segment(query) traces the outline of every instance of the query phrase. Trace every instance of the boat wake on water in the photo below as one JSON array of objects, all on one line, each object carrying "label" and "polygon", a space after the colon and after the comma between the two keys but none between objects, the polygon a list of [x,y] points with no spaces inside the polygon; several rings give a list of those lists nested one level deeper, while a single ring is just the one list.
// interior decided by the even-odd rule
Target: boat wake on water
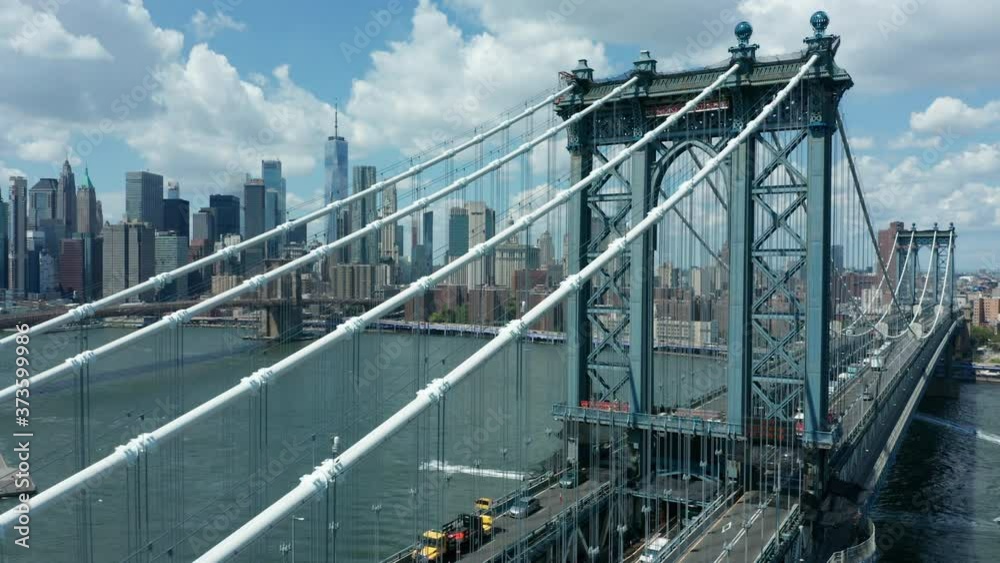
[{"label": "boat wake on water", "polygon": [[523,472],[478,468],[470,466],[458,465],[451,464],[437,460],[420,463],[419,469],[423,471],[439,471],[449,474],[462,474],[501,479],[505,479],[521,481],[527,479],[529,475]]},{"label": "boat wake on water", "polygon": [[1000,446],[1000,436],[990,433],[982,431],[973,426],[958,423],[925,414],[917,413],[913,415],[914,419],[938,425],[965,434],[975,436],[981,440],[995,444]]}]

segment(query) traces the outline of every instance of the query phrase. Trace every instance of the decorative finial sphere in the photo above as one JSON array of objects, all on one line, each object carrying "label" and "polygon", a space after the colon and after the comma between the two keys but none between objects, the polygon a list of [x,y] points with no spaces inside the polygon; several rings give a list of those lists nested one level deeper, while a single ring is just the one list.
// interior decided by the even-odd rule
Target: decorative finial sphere
[{"label": "decorative finial sphere", "polygon": [[823,34],[826,30],[830,22],[829,17],[826,12],[821,10],[814,13],[810,19],[810,23],[814,30],[818,34]]},{"label": "decorative finial sphere", "polygon": [[737,38],[740,42],[744,43],[748,42],[753,32],[753,29],[750,23],[746,21],[740,21],[736,26],[734,31]]}]

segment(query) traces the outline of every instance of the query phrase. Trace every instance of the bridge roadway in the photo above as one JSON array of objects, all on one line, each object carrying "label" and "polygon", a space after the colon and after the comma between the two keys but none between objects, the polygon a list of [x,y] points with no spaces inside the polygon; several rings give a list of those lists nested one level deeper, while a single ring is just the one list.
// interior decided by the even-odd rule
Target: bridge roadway
[{"label": "bridge roadway", "polygon": [[[500,557],[508,549],[527,536],[542,528],[560,513],[586,498],[599,489],[602,483],[595,479],[589,479],[573,489],[564,489],[556,485],[542,491],[537,496],[541,509],[525,519],[515,519],[505,513],[494,520],[495,531],[493,539],[478,551],[462,557],[461,561],[471,563],[486,563],[496,557]],[[524,549],[532,546],[524,544]]]},{"label": "bridge roadway", "polygon": [[[494,534],[492,539],[475,552],[460,555],[459,561],[471,563],[486,563],[495,559],[503,560],[503,554],[520,540],[531,536],[540,531],[561,513],[576,506],[598,492],[606,483],[600,479],[607,477],[600,472],[597,479],[588,479],[573,489],[564,489],[555,484],[542,490],[533,497],[539,500],[540,509],[526,518],[520,519],[511,517],[507,510],[494,518]],[[412,556],[416,545],[413,545],[386,559],[381,563],[400,563],[416,561]],[[534,543],[529,543],[521,547],[526,549],[532,547]]]},{"label": "bridge roadway", "polygon": [[[699,537],[683,555],[678,559],[678,563],[699,563],[723,561],[730,563],[755,561],[779,528],[792,513],[791,496],[783,495],[770,499],[764,507],[760,506],[761,494],[755,490],[746,493],[721,516],[713,524],[706,533]],[[750,527],[744,527],[745,521]],[[729,557],[725,556],[729,549]]]},{"label": "bridge roadway", "polygon": [[[792,497],[779,497],[780,508],[772,501],[758,512],[759,492],[752,491],[747,493],[721,516],[711,527],[678,561],[687,563],[755,561],[790,514]],[[849,405],[840,420],[843,439],[850,436],[872,408],[877,408],[879,400],[864,401],[863,394],[866,386],[875,398],[881,398],[901,370],[907,368],[910,362],[921,350],[921,341],[908,334],[897,341],[892,348],[883,371],[866,368],[839,390],[834,399],[840,404]],[[745,519],[749,519],[751,526],[747,533],[737,538]],[[731,547],[730,558],[725,557],[727,546]],[[946,326],[937,330],[947,330]]]},{"label": "bridge roadway", "polygon": [[[882,391],[893,381],[888,373],[906,363],[908,356],[900,351],[906,348],[908,352],[913,352],[913,337],[908,334],[895,344],[883,370],[879,371],[866,366],[861,369],[858,374],[839,387],[835,393],[830,396],[829,401],[831,412],[838,405],[846,405],[842,412],[834,412],[835,417],[841,417],[842,435],[847,436],[852,432],[874,402],[861,400],[867,386],[874,396],[881,396]],[[727,396],[724,392],[714,392],[704,395],[707,400],[692,405],[692,410],[717,414],[720,420],[726,420]]]}]

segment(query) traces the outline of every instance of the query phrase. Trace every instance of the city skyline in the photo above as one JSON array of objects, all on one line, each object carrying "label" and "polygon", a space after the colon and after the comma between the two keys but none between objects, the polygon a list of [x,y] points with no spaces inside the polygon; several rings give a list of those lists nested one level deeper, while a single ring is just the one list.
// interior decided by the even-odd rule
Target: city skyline
[{"label": "city skyline", "polygon": [[982,61],[999,52],[987,6],[838,2],[832,11],[787,0],[723,0],[682,6],[644,1],[389,0],[383,6],[315,2],[304,11],[255,0],[192,2],[6,0],[0,22],[4,85],[0,92],[0,259],[0,353],[14,366],[0,393],[12,412],[0,453],[0,528],[3,559],[61,561],[433,561],[776,563],[998,559],[996,545],[978,540],[1000,499],[996,481],[1000,368],[1000,266],[991,263],[1000,237],[1000,100]]},{"label": "city skyline", "polygon": [[[96,183],[110,192],[121,192],[120,171],[152,169],[187,187],[193,209],[207,206],[202,194],[241,192],[244,171],[255,169],[260,160],[281,157],[292,203],[321,202],[324,194],[323,141],[334,133],[335,107],[339,104],[340,134],[351,141],[353,156],[375,165],[396,161],[502,114],[508,94],[526,98],[583,57],[603,76],[627,70],[639,49],[648,47],[664,68],[708,64],[729,44],[731,26],[742,18],[760,22],[764,50],[789,42],[777,22],[789,17],[807,18],[810,7],[767,5],[751,13],[746,6],[695,6],[683,21],[662,17],[668,33],[644,25],[623,36],[619,24],[602,26],[606,18],[599,4],[582,5],[555,23],[551,33],[540,33],[550,21],[544,6],[525,5],[519,21],[487,0],[482,6],[425,1],[399,9],[359,46],[354,33],[372,22],[371,10],[352,5],[339,8],[334,19],[318,16],[334,9],[319,5],[314,21],[332,20],[322,31],[298,36],[278,31],[287,48],[275,53],[254,41],[256,29],[315,29],[315,22],[289,24],[293,14],[275,14],[256,0],[204,10],[208,19],[225,16],[242,25],[217,27],[207,34],[189,5],[137,3],[133,17],[123,17],[124,8],[111,2],[88,13],[65,9],[54,15],[67,42],[77,38],[67,29],[88,29],[100,50],[65,55],[86,75],[100,76],[112,58],[121,64],[115,80],[84,78],[77,90],[44,105],[20,79],[0,99],[10,109],[0,123],[11,137],[0,144],[0,181],[21,172],[32,186],[39,177],[56,177],[68,153],[73,168],[89,167]],[[961,74],[942,57],[914,66],[911,55],[931,29],[940,42],[936,49],[963,61],[975,44],[993,44],[968,40],[993,33],[972,7],[924,6],[899,28],[892,4],[874,7],[851,2],[828,7],[833,20],[847,23],[841,61],[865,87],[845,100],[845,115],[862,171],[873,194],[873,220],[880,224],[891,219],[887,205],[901,201],[901,215],[921,223],[934,220],[927,211],[943,201],[964,232],[979,232],[958,251],[958,268],[972,270],[998,262],[987,241],[1000,235],[1000,226],[989,212],[996,204],[998,158],[992,75],[979,72],[958,91],[946,80],[927,83],[919,79],[928,71],[951,77]],[[505,72],[471,105],[465,93],[477,91],[481,73],[475,60],[502,69],[530,59],[529,77]],[[414,98],[467,109],[450,114],[408,110],[392,85],[397,78],[412,85]],[[223,121],[201,95],[206,92],[227,93],[229,106],[250,108]],[[36,65],[41,73],[60,63],[25,52],[12,55],[10,72]],[[129,95],[150,69],[173,80],[149,83],[158,96]],[[440,80],[423,81],[395,74],[425,71],[453,76],[459,87],[443,89]],[[311,62],[310,56],[322,50],[334,53],[336,68],[332,73]],[[114,197],[104,211],[114,221],[124,213],[124,200]],[[567,28],[587,30],[589,40],[570,42]],[[263,132],[266,143],[248,142],[246,131]],[[481,36],[501,48],[488,53],[476,39]],[[962,117],[951,132],[941,130],[950,116]],[[33,124],[23,128],[9,127],[8,119]],[[541,44],[544,58],[526,56]],[[433,49],[436,39],[446,40],[447,48]],[[669,6],[644,7],[669,14]],[[866,56],[867,48],[879,53],[878,59]],[[536,40],[523,42],[520,29]],[[277,130],[267,122],[280,116]],[[225,124],[213,132],[208,123]]]}]

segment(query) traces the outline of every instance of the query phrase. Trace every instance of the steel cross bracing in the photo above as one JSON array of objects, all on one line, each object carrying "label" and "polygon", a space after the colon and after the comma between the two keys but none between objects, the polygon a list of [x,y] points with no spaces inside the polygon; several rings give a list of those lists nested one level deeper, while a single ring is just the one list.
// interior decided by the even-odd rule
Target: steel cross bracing
[{"label": "steel cross bracing", "polygon": [[[326,459],[313,473],[303,476],[301,484],[288,493],[200,557],[197,561],[203,563],[225,560],[236,555],[246,546],[299,506],[325,491],[353,465],[433,405],[438,403],[454,386],[509,344],[518,340],[527,328],[549,310],[580,289],[585,281],[595,275],[610,262],[617,258],[634,241],[661,221],[670,210],[691,193],[693,189],[713,171],[753,133],[798,84],[819,59],[816,54],[807,59],[798,72],[769,104],[755,118],[694,176],[685,182],[667,199],[655,207],[624,235],[611,242],[606,249],[579,272],[570,276],[560,284],[558,289],[525,313],[523,317],[507,324],[501,333],[443,377],[436,379],[418,393],[417,397],[334,459]],[[661,126],[644,135],[642,145],[647,144],[662,131]],[[735,64],[723,77],[735,72],[739,67]]]},{"label": "steel cross bracing", "polygon": [[[765,411],[752,416],[786,422],[793,415],[792,403],[803,400],[801,393],[789,393],[785,386],[791,384],[805,390],[808,369],[814,382],[808,400],[810,438],[819,438],[825,429],[825,394],[818,382],[827,378],[825,337],[813,338],[806,354],[806,331],[817,335],[826,327],[822,307],[816,310],[814,326],[806,330],[806,303],[824,303],[830,277],[828,265],[808,268],[807,246],[814,245],[812,262],[817,264],[829,258],[829,166],[836,104],[853,81],[831,61],[836,39],[829,35],[811,41],[824,60],[801,100],[790,101],[777,109],[730,165],[730,183],[744,182],[746,187],[710,185],[721,207],[730,214],[729,230],[748,229],[745,254],[729,257],[741,266],[730,270],[730,291],[735,287],[755,287],[743,310],[730,315],[730,342],[754,357],[731,363],[729,421],[741,426],[752,401],[761,403]],[[648,412],[649,360],[635,357],[652,341],[646,334],[652,328],[646,304],[652,298],[641,291],[649,282],[640,277],[652,264],[634,264],[635,249],[630,249],[570,300],[567,321],[572,353],[568,366],[571,403],[587,399],[628,401],[631,412]],[[728,102],[735,110],[723,118],[711,110],[689,118],[687,129],[661,136],[644,168],[633,163],[632,174],[616,172],[620,185],[632,191],[633,199],[607,211],[608,194],[598,185],[575,205],[571,216],[570,246],[588,249],[570,257],[570,271],[579,271],[631,213],[662,196],[662,179],[670,164],[668,155],[687,152],[697,162],[694,146],[711,155],[740,128],[742,118],[789,78],[789,63],[754,67],[753,80],[727,85]],[[701,81],[710,70],[644,82],[645,94],[631,110],[603,111],[571,131],[570,142],[574,173],[582,174],[602,158],[601,147],[632,141],[645,127],[647,111],[658,102],[668,104],[683,94],[684,82]],[[692,237],[717,263],[725,261],[706,243],[698,228],[674,209]],[[807,275],[816,295],[797,295]],[[806,214],[810,185],[816,200]],[[762,288],[752,283],[758,278],[767,282]],[[791,158],[809,151],[809,158]],[[652,246],[646,244],[644,255],[651,254]],[[798,169],[804,159],[811,168]],[[631,362],[613,360],[631,356]],[[722,196],[727,190],[739,195]],[[814,362],[807,368],[807,355]]]},{"label": "steel cross bracing", "polygon": [[[628,249],[599,273],[591,285],[586,302],[586,321],[589,325],[593,343],[587,352],[585,364],[597,400],[628,399],[632,405],[640,405],[640,389],[635,376],[636,365],[628,359],[628,332],[632,327],[632,291],[641,292],[646,283],[633,277],[633,271],[649,272],[651,264],[638,267],[632,263],[632,249]],[[640,210],[644,211],[657,201],[669,197],[664,178],[677,158],[686,155],[700,168],[699,152],[714,157],[733,135],[707,143],[697,138],[669,141],[661,137],[647,147],[643,156],[632,162],[629,171],[622,171],[620,167],[613,168],[610,174],[585,192],[586,215],[590,217],[590,239],[582,235],[584,264],[599,254],[610,240],[624,234],[630,221]],[[727,265],[680,209],[675,207],[671,210],[707,253],[728,270]],[[720,188],[718,180],[710,176],[704,180],[721,206],[726,209],[725,184]],[[588,156],[600,163],[608,162],[596,140]],[[644,176],[649,172],[653,181],[646,182]],[[647,302],[651,296],[645,295],[642,300]]]},{"label": "steel cross bracing", "polygon": [[[96,311],[123,302],[152,290],[161,289],[175,279],[195,272],[236,255],[240,252],[284,235],[299,227],[334,213],[343,207],[374,195],[457,155],[510,128],[515,124],[528,118],[538,111],[572,92],[577,86],[569,85],[526,109],[516,116],[504,120],[495,126],[426,161],[415,164],[403,172],[385,180],[377,182],[361,192],[354,193],[294,220],[288,221],[272,229],[183,266],[155,276],[122,291],[90,303],[83,304],[62,315],[30,327],[26,332],[30,336],[38,335],[73,322],[78,322],[93,316]],[[14,342],[16,334],[0,339],[0,349]]]},{"label": "steel cross bracing", "polygon": [[[908,333],[920,339],[924,339],[933,331],[946,308],[950,311],[953,304],[954,280],[954,252],[955,238],[953,226],[948,230],[939,230],[936,226],[931,231],[924,231],[918,236],[914,230],[909,232],[910,243],[908,252],[916,258],[918,248],[926,246],[929,250],[928,263],[918,299],[916,295],[917,275],[915,270],[919,260],[913,258],[914,270],[912,274],[904,270],[900,271],[900,278],[912,280],[910,303],[912,314],[903,313],[901,320],[905,322],[905,328],[897,334],[887,331],[882,334],[889,340],[895,340]],[[924,326],[929,313],[933,320],[929,329]],[[942,253],[942,246],[947,251]],[[926,309],[929,302],[931,309]]]},{"label": "steel cross bracing", "polygon": [[[562,205],[575,194],[607,174],[611,168],[618,165],[629,157],[630,152],[623,152],[598,169],[518,221],[433,273],[411,284],[407,289],[363,314],[340,325],[332,332],[271,366],[262,369],[243,379],[235,386],[151,432],[143,434],[120,446],[111,454],[32,498],[29,503],[33,510],[39,510],[58,498],[82,487],[91,479],[113,468],[136,460],[140,454],[153,448],[159,442],[173,436],[182,429],[217,412],[224,406],[242,397],[255,393],[316,353],[335,343],[361,331],[370,323],[402,306],[411,299],[425,292],[441,281],[447,279],[517,233],[524,230],[548,213]],[[602,100],[562,125],[569,126],[581,119],[604,103],[615,98],[633,83],[629,81],[604,96]],[[733,68],[722,75],[690,103],[690,109],[727,79],[737,68]],[[17,518],[16,511],[10,510],[0,516],[0,530],[9,527]],[[688,110],[684,110],[661,124],[658,131],[667,130]],[[340,240],[346,245],[352,239],[348,237]]]},{"label": "steel cross bracing", "polygon": [[[632,355],[629,350],[640,350],[653,345],[641,327],[648,326],[651,319],[648,305],[653,300],[648,288],[652,280],[642,279],[652,271],[652,242],[646,240],[639,243],[644,260],[636,265],[631,258],[637,249],[630,248],[605,268],[577,295],[570,298],[568,329],[578,363],[568,365],[571,381],[576,373],[586,372],[586,378],[576,383],[579,390],[572,395],[580,400],[587,399],[628,401],[634,413],[648,408],[641,397],[649,397],[649,388],[643,390],[641,372],[649,367]],[[611,238],[620,235],[631,221],[636,221],[658,201],[669,196],[666,179],[674,163],[681,157],[687,156],[700,168],[702,163],[699,153],[712,158],[741,129],[744,120],[713,111],[687,115],[683,126],[663,133],[644,150],[645,157],[634,159],[628,170],[613,169],[612,175],[585,192],[572,206],[570,246],[582,250],[570,256],[570,271],[577,271],[602,250]],[[582,174],[596,163],[607,162],[601,148],[635,141],[655,120],[645,118],[643,106],[634,104],[626,110],[597,112],[593,122],[582,122],[571,131],[570,146],[575,174]],[[728,265],[681,209],[673,208],[673,212],[704,251],[727,271]],[[709,176],[705,180],[720,208],[728,210],[726,179]],[[752,105],[742,108],[742,117],[751,118],[780,87],[774,85],[761,94]],[[565,115],[571,115],[572,108],[566,108]]]},{"label": "steel cross bracing", "polygon": [[[30,384],[35,387],[60,375],[85,366],[105,355],[142,339],[177,326],[224,303],[231,301],[244,294],[255,291],[276,279],[324,259],[337,249],[345,247],[369,235],[380,232],[381,228],[429,207],[435,202],[467,186],[531,150],[596,110],[609,100],[616,98],[634,83],[629,81],[608,93],[599,103],[586,109],[578,118],[558,124],[499,158],[468,175],[431,194],[423,197],[387,216],[372,221],[365,226],[335,241],[319,247],[302,256],[265,273],[253,277],[239,285],[187,308],[165,316],[160,320],[137,331],[112,341],[98,348],[82,352],[53,367],[31,377]],[[0,401],[8,400],[15,395],[17,387],[12,385],[0,391]],[[227,247],[223,252],[235,247]]]}]

